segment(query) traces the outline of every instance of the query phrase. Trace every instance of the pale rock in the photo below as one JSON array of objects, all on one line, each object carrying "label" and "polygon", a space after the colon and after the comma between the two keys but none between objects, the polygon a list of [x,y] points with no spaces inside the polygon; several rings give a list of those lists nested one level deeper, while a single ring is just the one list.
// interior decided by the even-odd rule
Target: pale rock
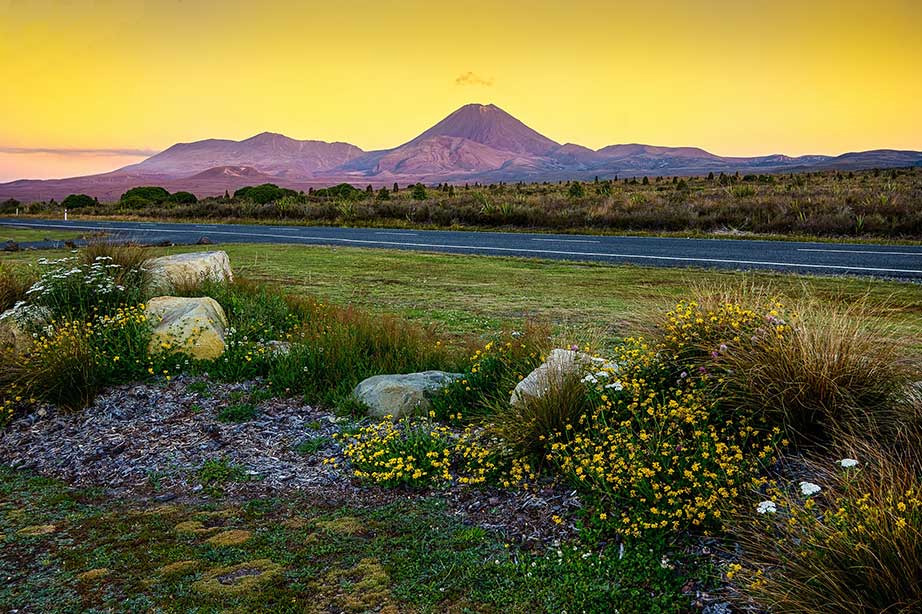
[{"label": "pale rock", "polygon": [[551,351],[543,363],[516,385],[510,399],[510,404],[516,405],[523,402],[525,398],[541,398],[550,386],[559,385],[568,376],[574,374],[581,376],[595,371],[608,370],[617,371],[617,365],[585,353],[572,350],[558,348]]},{"label": "pale rock", "polygon": [[192,298],[165,296],[151,299],[147,303],[145,312],[152,327],[152,337],[150,343],[150,352],[164,351],[166,345],[171,350],[181,350],[193,358],[203,360],[215,359],[225,351],[225,332],[227,325],[226,316],[222,308],[214,299],[207,297],[196,297]]},{"label": "pale rock", "polygon": [[23,352],[29,349],[33,342],[32,331],[48,324],[52,318],[52,312],[46,307],[21,304],[0,314],[0,348],[11,348],[18,352]]},{"label": "pale rock", "polygon": [[193,286],[204,281],[224,282],[233,281],[233,276],[228,256],[225,251],[212,251],[177,254],[148,260],[145,265],[150,277],[149,287],[152,292],[169,292],[179,287]]},{"label": "pale rock", "polygon": [[431,406],[428,395],[437,392],[455,380],[461,378],[464,374],[450,373],[439,371],[427,371],[418,373],[374,376],[361,381],[354,390],[354,397],[368,408],[369,415],[377,417],[391,416],[398,417],[427,412]]}]

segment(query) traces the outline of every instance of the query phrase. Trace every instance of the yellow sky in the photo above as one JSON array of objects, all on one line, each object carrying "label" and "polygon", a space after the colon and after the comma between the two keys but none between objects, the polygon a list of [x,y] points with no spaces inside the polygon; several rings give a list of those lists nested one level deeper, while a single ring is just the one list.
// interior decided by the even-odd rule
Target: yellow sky
[{"label": "yellow sky", "polygon": [[922,3],[918,0],[730,0],[564,1],[524,0],[447,2],[338,0],[333,2],[164,0],[0,0],[0,178],[58,176],[111,169],[137,157],[65,152],[21,153],[21,149],[162,149],[175,142],[214,137],[241,139],[268,129],[297,138],[349,141],[365,149],[392,147],[411,138],[464,103],[493,102],[552,139],[594,147],[627,142],[700,146],[722,155],[833,153],[881,147],[922,150]]}]

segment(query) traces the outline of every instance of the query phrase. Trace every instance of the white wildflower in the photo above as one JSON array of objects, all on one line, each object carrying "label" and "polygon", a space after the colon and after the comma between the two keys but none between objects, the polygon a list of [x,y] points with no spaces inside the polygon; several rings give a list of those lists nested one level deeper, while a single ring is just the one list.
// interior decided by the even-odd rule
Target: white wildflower
[{"label": "white wildflower", "polygon": [[816,494],[822,490],[820,486],[811,482],[801,481],[799,485],[802,494],[806,496],[810,496]]},{"label": "white wildflower", "polygon": [[849,468],[857,466],[860,463],[855,459],[849,458],[845,458],[838,461],[839,465],[844,468]]},{"label": "white wildflower", "polygon": [[766,500],[759,503],[756,509],[758,513],[762,514],[771,513],[776,513],[777,509],[776,503],[770,500]]}]

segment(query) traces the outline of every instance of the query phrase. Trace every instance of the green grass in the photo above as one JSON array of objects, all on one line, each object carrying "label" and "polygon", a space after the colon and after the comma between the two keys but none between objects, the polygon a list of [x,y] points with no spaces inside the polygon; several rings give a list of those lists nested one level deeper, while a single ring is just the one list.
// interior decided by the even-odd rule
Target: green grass
[{"label": "green grass", "polygon": [[258,415],[258,410],[256,406],[250,403],[238,403],[223,407],[218,411],[217,418],[218,421],[228,423],[238,423],[250,421]]},{"label": "green grass", "polygon": [[[464,525],[449,515],[438,499],[422,497],[373,506],[324,508],[309,499],[230,501],[140,507],[117,503],[102,492],[74,490],[57,482],[0,467],[0,575],[0,609],[43,612],[288,612],[364,611],[465,612],[610,612],[676,612],[686,610],[689,599],[680,592],[686,578],[660,565],[660,554],[652,555],[644,548],[628,549],[620,561],[615,550],[602,558],[566,548],[547,556],[523,552],[479,528]],[[271,570],[248,591],[210,590],[201,582],[210,571],[240,565],[254,573],[260,568]],[[684,557],[670,553],[670,560],[681,567]]]},{"label": "green grass", "polygon": [[79,238],[80,233],[73,231],[62,231],[42,229],[20,228],[2,225],[0,222],[0,244],[10,241],[19,243],[45,241],[58,241],[73,240]]}]

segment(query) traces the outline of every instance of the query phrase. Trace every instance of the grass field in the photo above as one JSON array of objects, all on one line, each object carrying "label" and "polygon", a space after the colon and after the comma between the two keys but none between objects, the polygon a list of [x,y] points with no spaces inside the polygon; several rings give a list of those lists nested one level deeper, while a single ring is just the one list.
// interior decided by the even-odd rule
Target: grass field
[{"label": "grass field", "polygon": [[[459,256],[399,251],[288,245],[222,245],[238,275],[279,285],[294,293],[314,295],[341,304],[352,304],[380,312],[397,314],[421,323],[434,323],[453,334],[489,334],[504,326],[517,326],[527,319],[544,320],[561,332],[575,331],[583,338],[587,333],[610,340],[637,333],[652,309],[664,307],[683,297],[691,285],[707,283],[734,286],[746,284],[768,286],[793,299],[808,293],[828,302],[847,303],[866,299],[879,306],[879,312],[914,349],[922,349],[922,285],[847,277],[816,277],[769,273],[740,273],[688,268],[642,267],[485,256]],[[0,262],[27,264],[39,258],[35,252],[0,255]],[[158,251],[175,252],[216,249],[212,247],[180,246]],[[65,251],[42,251],[43,256],[60,257]]]}]

